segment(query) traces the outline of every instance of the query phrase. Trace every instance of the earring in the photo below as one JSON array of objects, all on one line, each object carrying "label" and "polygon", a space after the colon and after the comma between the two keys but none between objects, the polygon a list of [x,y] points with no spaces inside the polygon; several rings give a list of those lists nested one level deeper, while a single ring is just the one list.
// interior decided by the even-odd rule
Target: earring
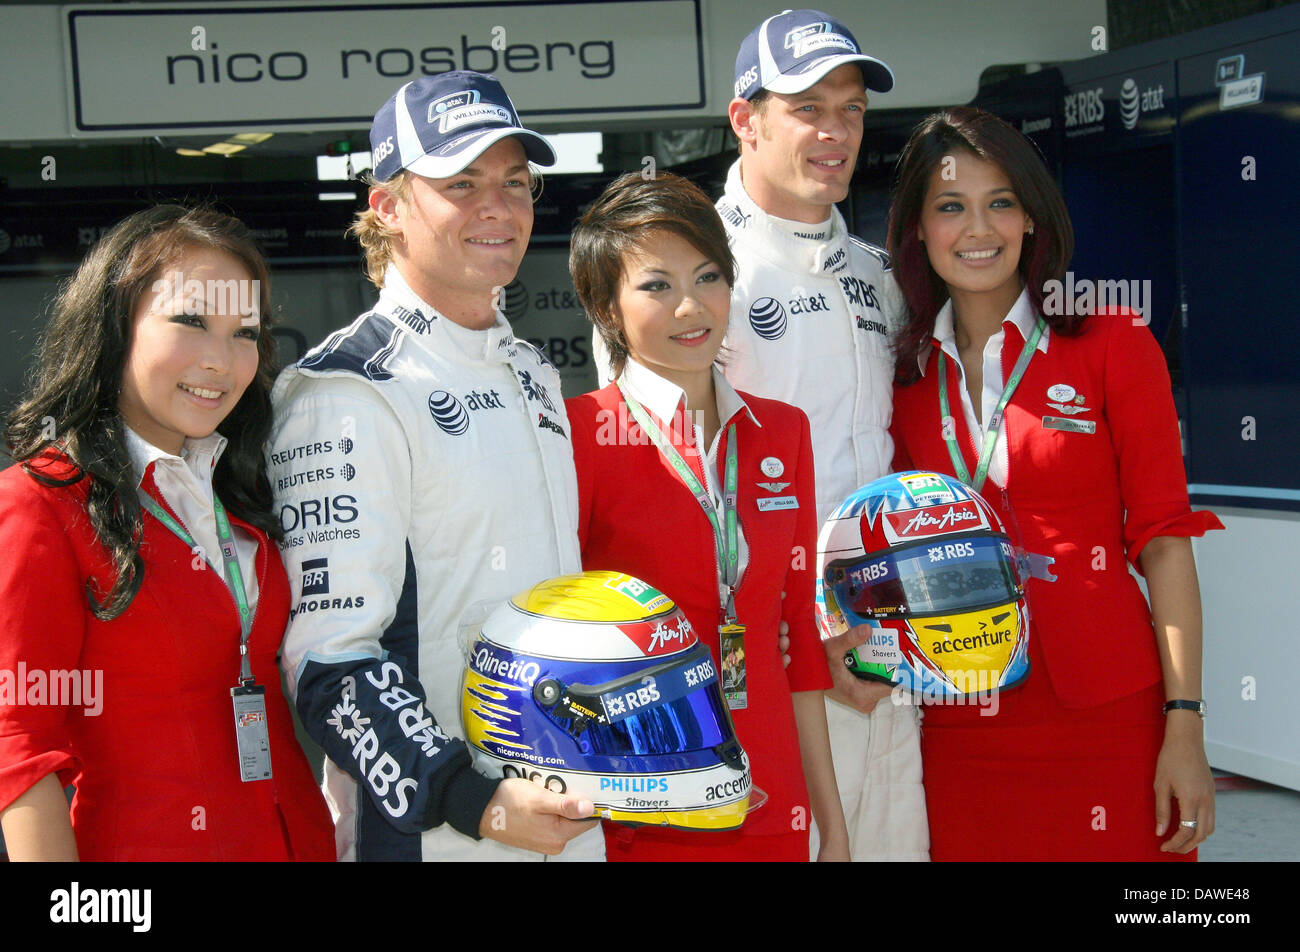
[{"label": "earring", "polygon": [[1027,234],[1032,236],[1035,230],[1032,222],[1027,231]]}]

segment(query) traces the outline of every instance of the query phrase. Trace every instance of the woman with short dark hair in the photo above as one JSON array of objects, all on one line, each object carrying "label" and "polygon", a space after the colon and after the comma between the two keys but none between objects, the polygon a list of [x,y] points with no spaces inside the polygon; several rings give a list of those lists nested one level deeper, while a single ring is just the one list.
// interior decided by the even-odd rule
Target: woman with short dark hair
[{"label": "woman with short dark hair", "polygon": [[[734,266],[722,223],[707,196],[685,179],[664,172],[649,180],[632,173],[614,181],[574,227],[569,266],[582,304],[610,350],[616,381],[602,390],[567,401],[579,487],[579,531],[585,570],[611,569],[640,578],[675,600],[718,662],[738,738],[748,754],[753,784],[770,799],[736,831],[702,833],[605,825],[608,860],[808,860],[808,823],[815,816],[821,835],[820,859],[848,859],[848,839],[830,756],[822,694],[831,682],[813,619],[813,570],[817,527],[808,418],[793,406],[736,392],[714,366],[728,321]],[[782,620],[789,625],[791,664],[784,670],[776,641]]]},{"label": "woman with short dark hair", "polygon": [[[983,492],[1021,547],[1055,562],[1028,582],[1031,674],[1024,685],[1001,696],[993,717],[981,707],[927,707],[922,743],[932,859],[1164,859],[1188,857],[1214,827],[1214,790],[1202,740],[1200,599],[1189,537],[1222,526],[1211,513],[1190,511],[1170,382],[1162,353],[1140,316],[1125,308],[1081,309],[1061,300],[1058,287],[1072,252],[1072,231],[1061,195],[1032,144],[1006,122],[982,110],[964,106],[934,114],[915,128],[900,161],[889,226],[889,251],[909,312],[899,341],[893,424],[896,469],[929,469],[954,475]],[[1150,607],[1129,572],[1129,563],[1146,575]]]}]

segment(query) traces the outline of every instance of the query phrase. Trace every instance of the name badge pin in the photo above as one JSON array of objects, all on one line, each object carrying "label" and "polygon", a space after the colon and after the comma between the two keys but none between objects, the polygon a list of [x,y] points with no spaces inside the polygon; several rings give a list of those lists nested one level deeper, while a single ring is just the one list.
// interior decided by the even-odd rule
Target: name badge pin
[{"label": "name badge pin", "polygon": [[784,472],[784,466],[781,460],[775,457],[765,457],[760,464],[760,468],[763,474],[768,477],[773,478],[781,476]]}]

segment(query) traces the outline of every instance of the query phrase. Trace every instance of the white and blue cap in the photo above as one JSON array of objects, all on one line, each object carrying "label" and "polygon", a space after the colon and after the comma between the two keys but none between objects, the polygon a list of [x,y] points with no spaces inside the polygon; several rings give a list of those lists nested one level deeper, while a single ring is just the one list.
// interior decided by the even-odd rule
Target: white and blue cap
[{"label": "white and blue cap", "polygon": [[405,83],[376,113],[370,132],[373,177],[384,182],[403,169],[434,179],[453,177],[495,143],[506,137],[518,137],[528,159],[543,166],[556,163],[555,153],[543,136],[523,127],[516,109],[499,81],[492,76],[472,71],[451,71]]},{"label": "white and blue cap", "polygon": [[862,71],[865,89],[886,93],[895,85],[892,71],[885,63],[862,52],[854,36],[843,23],[820,11],[802,9],[784,11],[765,20],[743,40],[737,57],[735,71],[735,97],[751,100],[762,88],[780,94],[793,94],[805,91],[839,66],[856,62]]}]

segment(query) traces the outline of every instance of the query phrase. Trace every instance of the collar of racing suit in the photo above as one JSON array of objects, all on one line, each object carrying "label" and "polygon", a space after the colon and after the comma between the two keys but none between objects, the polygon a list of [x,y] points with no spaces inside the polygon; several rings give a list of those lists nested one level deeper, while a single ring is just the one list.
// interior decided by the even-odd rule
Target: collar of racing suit
[{"label": "collar of racing suit", "polygon": [[782,219],[765,212],[753,201],[745,190],[741,178],[741,161],[737,160],[729,169],[723,196],[717,206],[720,214],[733,228],[732,234],[737,237],[743,236],[747,246],[752,244],[757,253],[785,271],[801,271],[813,275],[821,275],[847,259],[848,230],[839,210],[832,205],[830,220],[819,224],[808,224]]},{"label": "collar of racing suit", "polygon": [[446,318],[413,291],[395,266],[390,263],[385,274],[384,287],[372,310],[405,327],[420,346],[443,356],[459,357],[461,362],[471,364],[506,364],[519,353],[512,329],[498,307],[495,312],[495,325],[483,330],[466,328]]}]

